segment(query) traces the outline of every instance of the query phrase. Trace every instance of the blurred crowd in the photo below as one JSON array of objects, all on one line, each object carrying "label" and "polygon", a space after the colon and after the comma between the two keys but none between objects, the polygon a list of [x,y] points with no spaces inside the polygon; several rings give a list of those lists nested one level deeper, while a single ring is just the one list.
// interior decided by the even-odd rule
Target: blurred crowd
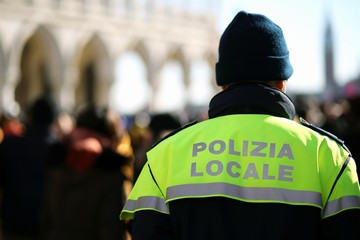
[{"label": "blurred crowd", "polygon": [[[23,116],[13,116],[4,112],[0,114],[0,239],[24,239],[35,240],[39,239],[52,240],[131,239],[131,227],[128,223],[119,221],[119,214],[132,187],[146,159],[146,152],[158,141],[170,132],[193,120],[202,121],[207,115],[203,112],[178,115],[167,113],[153,114],[142,112],[134,116],[123,116],[104,106],[83,105],[73,113],[59,112],[52,100],[45,96],[32,103]],[[360,153],[357,146],[357,140],[360,136],[360,96],[329,102],[322,102],[314,98],[297,96],[294,100],[298,116],[344,140],[346,145],[351,151],[355,160],[360,159]]]},{"label": "blurred crowd", "polygon": [[[321,101],[315,98],[297,96],[294,101],[297,111],[298,117],[301,117],[310,123],[330,133],[343,141],[346,146],[350,151],[358,166],[359,166],[360,154],[359,144],[360,132],[360,96],[354,96],[350,98],[344,98],[332,101]],[[357,170],[359,176],[359,167]]]},{"label": "blurred crowd", "polygon": [[78,239],[126,239],[126,223],[121,223],[118,216],[133,182],[133,168],[134,156],[131,144],[130,136],[122,124],[120,116],[108,108],[89,105],[80,107],[74,114],[59,113],[54,103],[48,97],[41,97],[32,104],[21,119],[4,113],[1,120],[2,138],[0,146],[1,234],[3,239],[59,239]]}]

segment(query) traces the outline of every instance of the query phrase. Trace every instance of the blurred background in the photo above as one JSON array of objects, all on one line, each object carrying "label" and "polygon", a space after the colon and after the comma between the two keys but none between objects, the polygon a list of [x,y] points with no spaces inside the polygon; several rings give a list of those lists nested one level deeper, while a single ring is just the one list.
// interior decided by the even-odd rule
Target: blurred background
[{"label": "blurred background", "polygon": [[[360,128],[360,0],[354,0],[135,0],[0,0],[0,239],[37,239],[43,233],[46,239],[130,239],[131,231],[126,223],[120,223],[118,216],[129,192],[146,161],[146,152],[165,135],[189,121],[206,119],[209,100],[220,90],[216,84],[214,67],[218,57],[218,45],[221,34],[237,12],[244,10],[249,12],[265,14],[282,28],[287,42],[294,71],[287,88],[287,93],[295,104],[297,115],[343,139],[351,151],[355,160],[360,158],[359,144]],[[101,233],[104,238],[95,238]]]},{"label": "blurred background", "polygon": [[123,116],[133,116],[146,112],[171,112],[178,115],[200,115],[206,112],[208,101],[219,89],[215,86],[214,67],[217,60],[217,48],[221,33],[239,10],[265,14],[281,26],[287,39],[291,60],[295,71],[289,82],[288,94],[295,99],[299,97],[313,98],[319,101],[332,101],[357,95],[359,91],[360,73],[360,14],[360,1],[354,0],[331,1],[325,0],[271,0],[243,1],[201,0],[190,1],[184,0],[0,0],[0,111],[20,116],[27,105],[40,95],[50,95],[62,111],[72,112],[84,103],[93,103],[101,105],[108,105]]}]

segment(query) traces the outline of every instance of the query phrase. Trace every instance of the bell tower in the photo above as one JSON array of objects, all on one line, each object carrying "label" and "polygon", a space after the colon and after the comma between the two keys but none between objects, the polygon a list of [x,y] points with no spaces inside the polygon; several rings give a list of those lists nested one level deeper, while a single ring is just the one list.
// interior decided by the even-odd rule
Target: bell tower
[{"label": "bell tower", "polygon": [[331,12],[329,8],[328,8],[325,15],[325,19],[324,52],[324,61],[325,67],[324,65],[325,73],[325,87],[324,96],[325,100],[331,100],[329,101],[336,99],[338,96],[339,90],[339,86],[336,81],[335,77],[334,64],[334,46],[333,31],[331,19]]}]

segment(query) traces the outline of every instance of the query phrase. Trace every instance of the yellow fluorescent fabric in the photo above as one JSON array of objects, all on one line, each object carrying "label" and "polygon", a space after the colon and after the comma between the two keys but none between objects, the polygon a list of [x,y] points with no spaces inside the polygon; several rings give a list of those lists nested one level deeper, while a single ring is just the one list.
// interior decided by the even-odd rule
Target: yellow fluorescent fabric
[{"label": "yellow fluorescent fabric", "polygon": [[[293,121],[267,115],[230,115],[205,121],[189,127],[166,139],[148,152],[148,166],[143,170],[148,172],[142,178],[142,188],[135,186],[130,201],[148,196],[167,202],[182,198],[222,196],[249,202],[275,202],[287,204],[314,206],[323,209],[323,218],[350,208],[360,208],[360,192],[354,162],[352,158],[349,164],[330,197],[329,204],[327,202],[332,186],[349,154],[335,141]],[[155,178],[156,184],[152,180],[149,168]],[[159,204],[157,211],[165,210]]]},{"label": "yellow fluorescent fabric", "polygon": [[120,215],[120,220],[127,219],[133,219],[134,215],[136,211],[145,210],[152,210],[157,211],[168,214],[169,212],[167,207],[165,204],[165,200],[162,194],[153,179],[150,172],[147,164],[146,163],[140,174],[134,186]]}]

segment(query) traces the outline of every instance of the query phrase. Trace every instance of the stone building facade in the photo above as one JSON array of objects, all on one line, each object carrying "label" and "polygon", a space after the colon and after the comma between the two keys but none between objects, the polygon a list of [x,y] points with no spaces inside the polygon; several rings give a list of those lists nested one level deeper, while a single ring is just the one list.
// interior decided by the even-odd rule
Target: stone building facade
[{"label": "stone building facade", "polygon": [[[62,110],[72,111],[82,104],[90,102],[101,105],[109,104],[109,92],[116,79],[114,71],[116,59],[126,52],[134,52],[140,56],[146,69],[146,79],[151,87],[154,97],[159,87],[158,79],[165,64],[169,61],[176,61],[181,65],[184,87],[188,87],[194,62],[199,60],[205,62],[212,69],[216,60],[219,35],[217,31],[215,14],[216,1],[208,1],[203,5],[209,7],[203,11],[196,11],[186,6],[192,1],[133,0],[0,0],[0,111],[7,111],[14,114],[21,113],[31,101],[43,94],[49,94]],[[214,71],[210,71],[210,82],[214,83]],[[152,109],[153,99],[150,99],[147,108]]]}]

